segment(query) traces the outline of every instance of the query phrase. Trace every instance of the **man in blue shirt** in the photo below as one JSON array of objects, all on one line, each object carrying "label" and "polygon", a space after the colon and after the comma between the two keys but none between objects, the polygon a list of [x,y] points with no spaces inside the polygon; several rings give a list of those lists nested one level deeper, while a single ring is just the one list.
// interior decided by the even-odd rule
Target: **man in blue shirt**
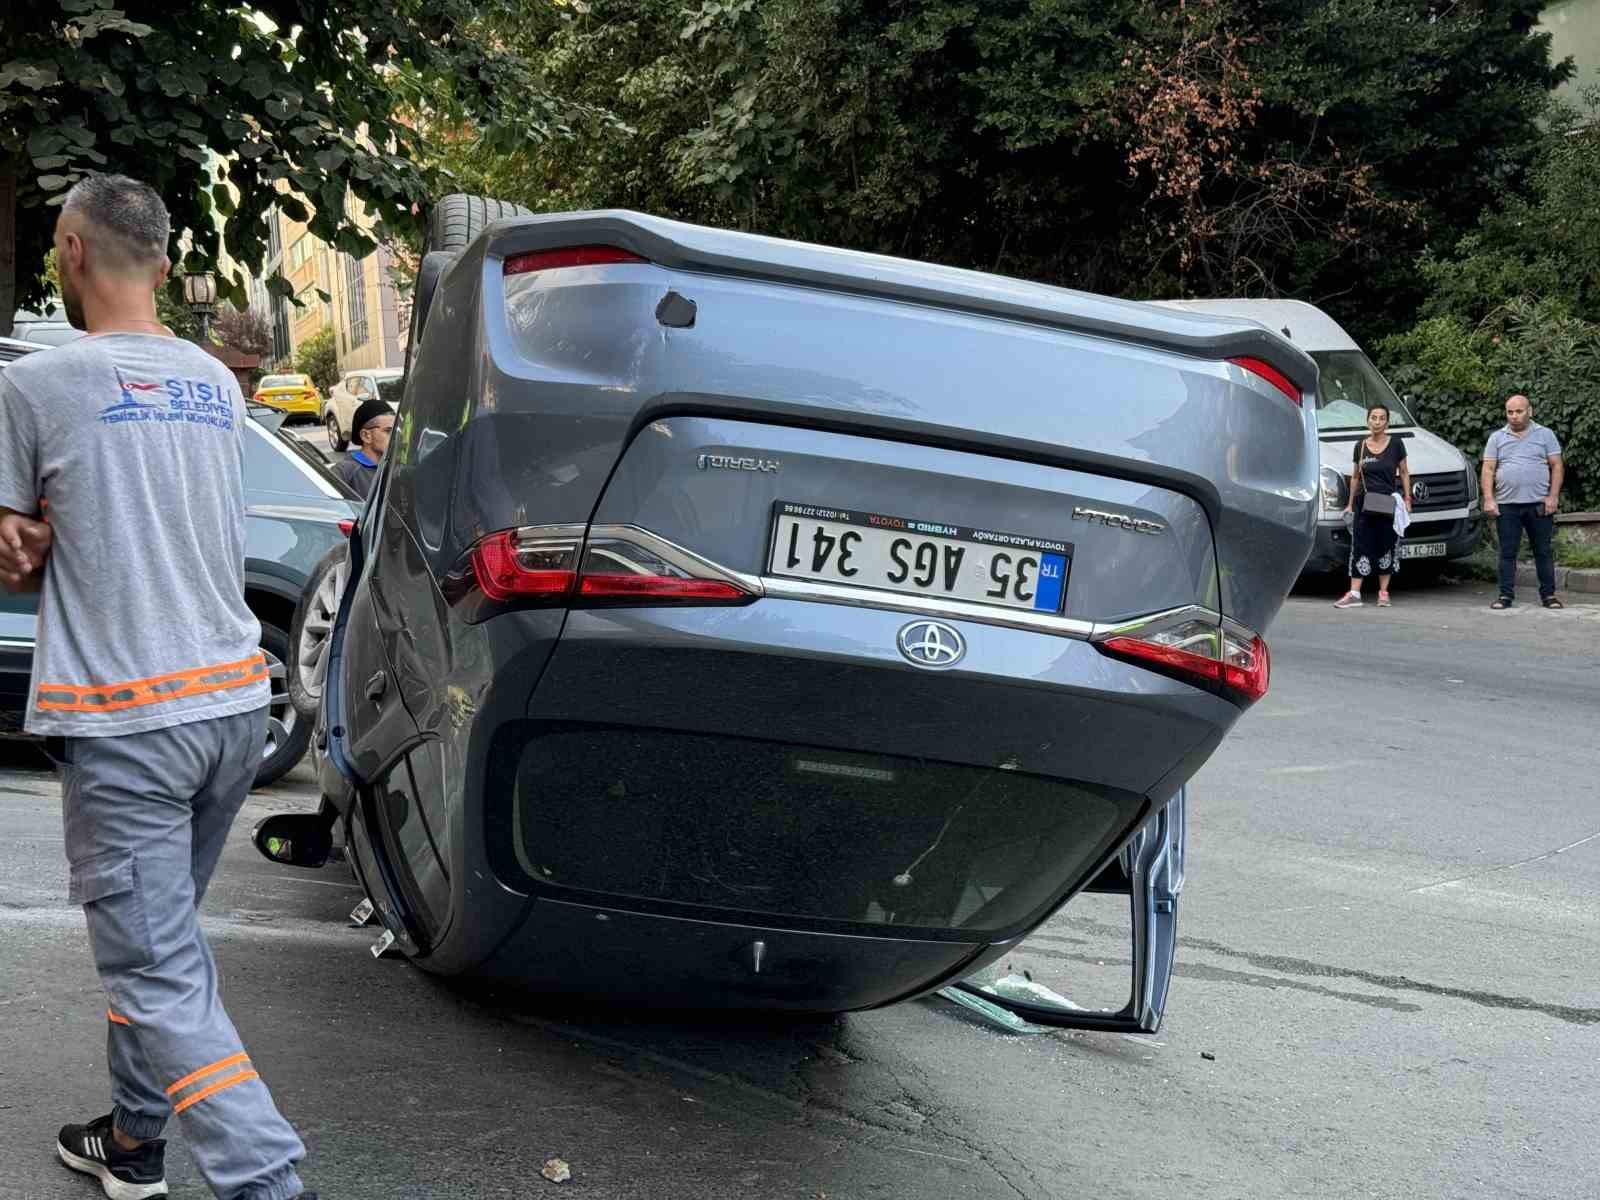
[{"label": "man in blue shirt", "polygon": [[333,473],[354,490],[364,500],[369,494],[377,467],[388,447],[395,420],[393,411],[385,401],[375,398],[364,402],[357,408],[352,421],[351,440],[354,447],[348,457],[333,467]]},{"label": "man in blue shirt", "polygon": [[1485,515],[1496,517],[1499,545],[1499,595],[1490,608],[1503,611],[1514,603],[1516,557],[1525,528],[1534,554],[1542,604],[1547,608],[1562,609],[1562,602],[1556,597],[1552,545],[1554,521],[1564,477],[1561,445],[1551,430],[1533,421],[1531,403],[1525,395],[1511,395],[1505,403],[1506,426],[1490,434],[1483,457],[1481,483]]}]

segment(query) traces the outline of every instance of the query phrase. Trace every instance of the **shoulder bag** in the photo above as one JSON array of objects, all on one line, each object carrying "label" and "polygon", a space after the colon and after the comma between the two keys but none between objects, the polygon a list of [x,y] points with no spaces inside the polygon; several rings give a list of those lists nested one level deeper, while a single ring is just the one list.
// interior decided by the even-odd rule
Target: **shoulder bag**
[{"label": "shoulder bag", "polygon": [[1365,437],[1361,443],[1361,454],[1358,460],[1357,473],[1362,483],[1362,494],[1361,511],[1365,514],[1379,515],[1392,517],[1395,511],[1396,501],[1393,494],[1372,492],[1366,487],[1363,466],[1368,450]]}]

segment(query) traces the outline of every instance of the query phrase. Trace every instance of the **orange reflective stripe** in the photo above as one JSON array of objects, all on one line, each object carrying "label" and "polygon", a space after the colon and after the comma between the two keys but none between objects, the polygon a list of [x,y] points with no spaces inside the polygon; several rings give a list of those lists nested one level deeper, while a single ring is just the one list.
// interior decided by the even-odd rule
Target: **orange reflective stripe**
[{"label": "orange reflective stripe", "polygon": [[166,1089],[166,1093],[170,1096],[201,1079],[236,1065],[247,1062],[249,1058],[248,1054],[242,1052],[201,1068],[175,1082]]},{"label": "orange reflective stripe", "polygon": [[108,1020],[114,1023],[125,1026],[131,1026],[131,1022],[126,1018],[117,1014],[108,1008],[106,1011],[106,1016]]},{"label": "orange reflective stripe", "polygon": [[36,706],[38,710],[65,712],[113,712],[246,686],[266,677],[267,669],[264,656],[258,653],[244,659],[113,684],[85,685],[42,683],[36,688]]},{"label": "orange reflective stripe", "polygon": [[174,1114],[182,1113],[183,1111],[216,1093],[246,1081],[260,1078],[254,1070],[243,1070],[208,1086],[176,1104],[173,1109]]}]

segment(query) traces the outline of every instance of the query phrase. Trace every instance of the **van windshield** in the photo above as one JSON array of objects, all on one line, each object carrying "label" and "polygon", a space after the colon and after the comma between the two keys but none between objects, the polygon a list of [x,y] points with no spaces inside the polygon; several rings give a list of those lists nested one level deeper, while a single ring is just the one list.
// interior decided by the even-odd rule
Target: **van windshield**
[{"label": "van windshield", "polygon": [[1316,416],[1318,431],[1365,430],[1367,410],[1376,405],[1388,406],[1391,416],[1390,427],[1413,426],[1415,421],[1378,371],[1361,350],[1311,351],[1321,371]]}]

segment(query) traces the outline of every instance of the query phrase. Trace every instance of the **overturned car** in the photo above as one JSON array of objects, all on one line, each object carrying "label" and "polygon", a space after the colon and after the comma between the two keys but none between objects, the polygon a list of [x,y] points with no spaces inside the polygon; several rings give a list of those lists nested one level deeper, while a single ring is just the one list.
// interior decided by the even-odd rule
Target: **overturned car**
[{"label": "overturned car", "polygon": [[1313,360],[1264,327],[956,270],[611,212],[535,216],[469,196],[441,203],[418,281],[411,359],[394,443],[344,561],[320,580],[326,638],[301,659],[316,694],[322,813],[272,818],[257,842],[281,861],[320,865],[336,825],[391,942],[423,968],[572,993],[649,993],[656,1004],[842,1011],[888,1004],[975,976],[1083,889],[1127,893],[1134,946],[1132,992],[1123,1009],[1086,1011],[991,995],[1037,1023],[1153,1032],[1165,1002],[1183,865],[1186,783],[1269,681],[1265,631],[1311,548],[1318,477]]}]

